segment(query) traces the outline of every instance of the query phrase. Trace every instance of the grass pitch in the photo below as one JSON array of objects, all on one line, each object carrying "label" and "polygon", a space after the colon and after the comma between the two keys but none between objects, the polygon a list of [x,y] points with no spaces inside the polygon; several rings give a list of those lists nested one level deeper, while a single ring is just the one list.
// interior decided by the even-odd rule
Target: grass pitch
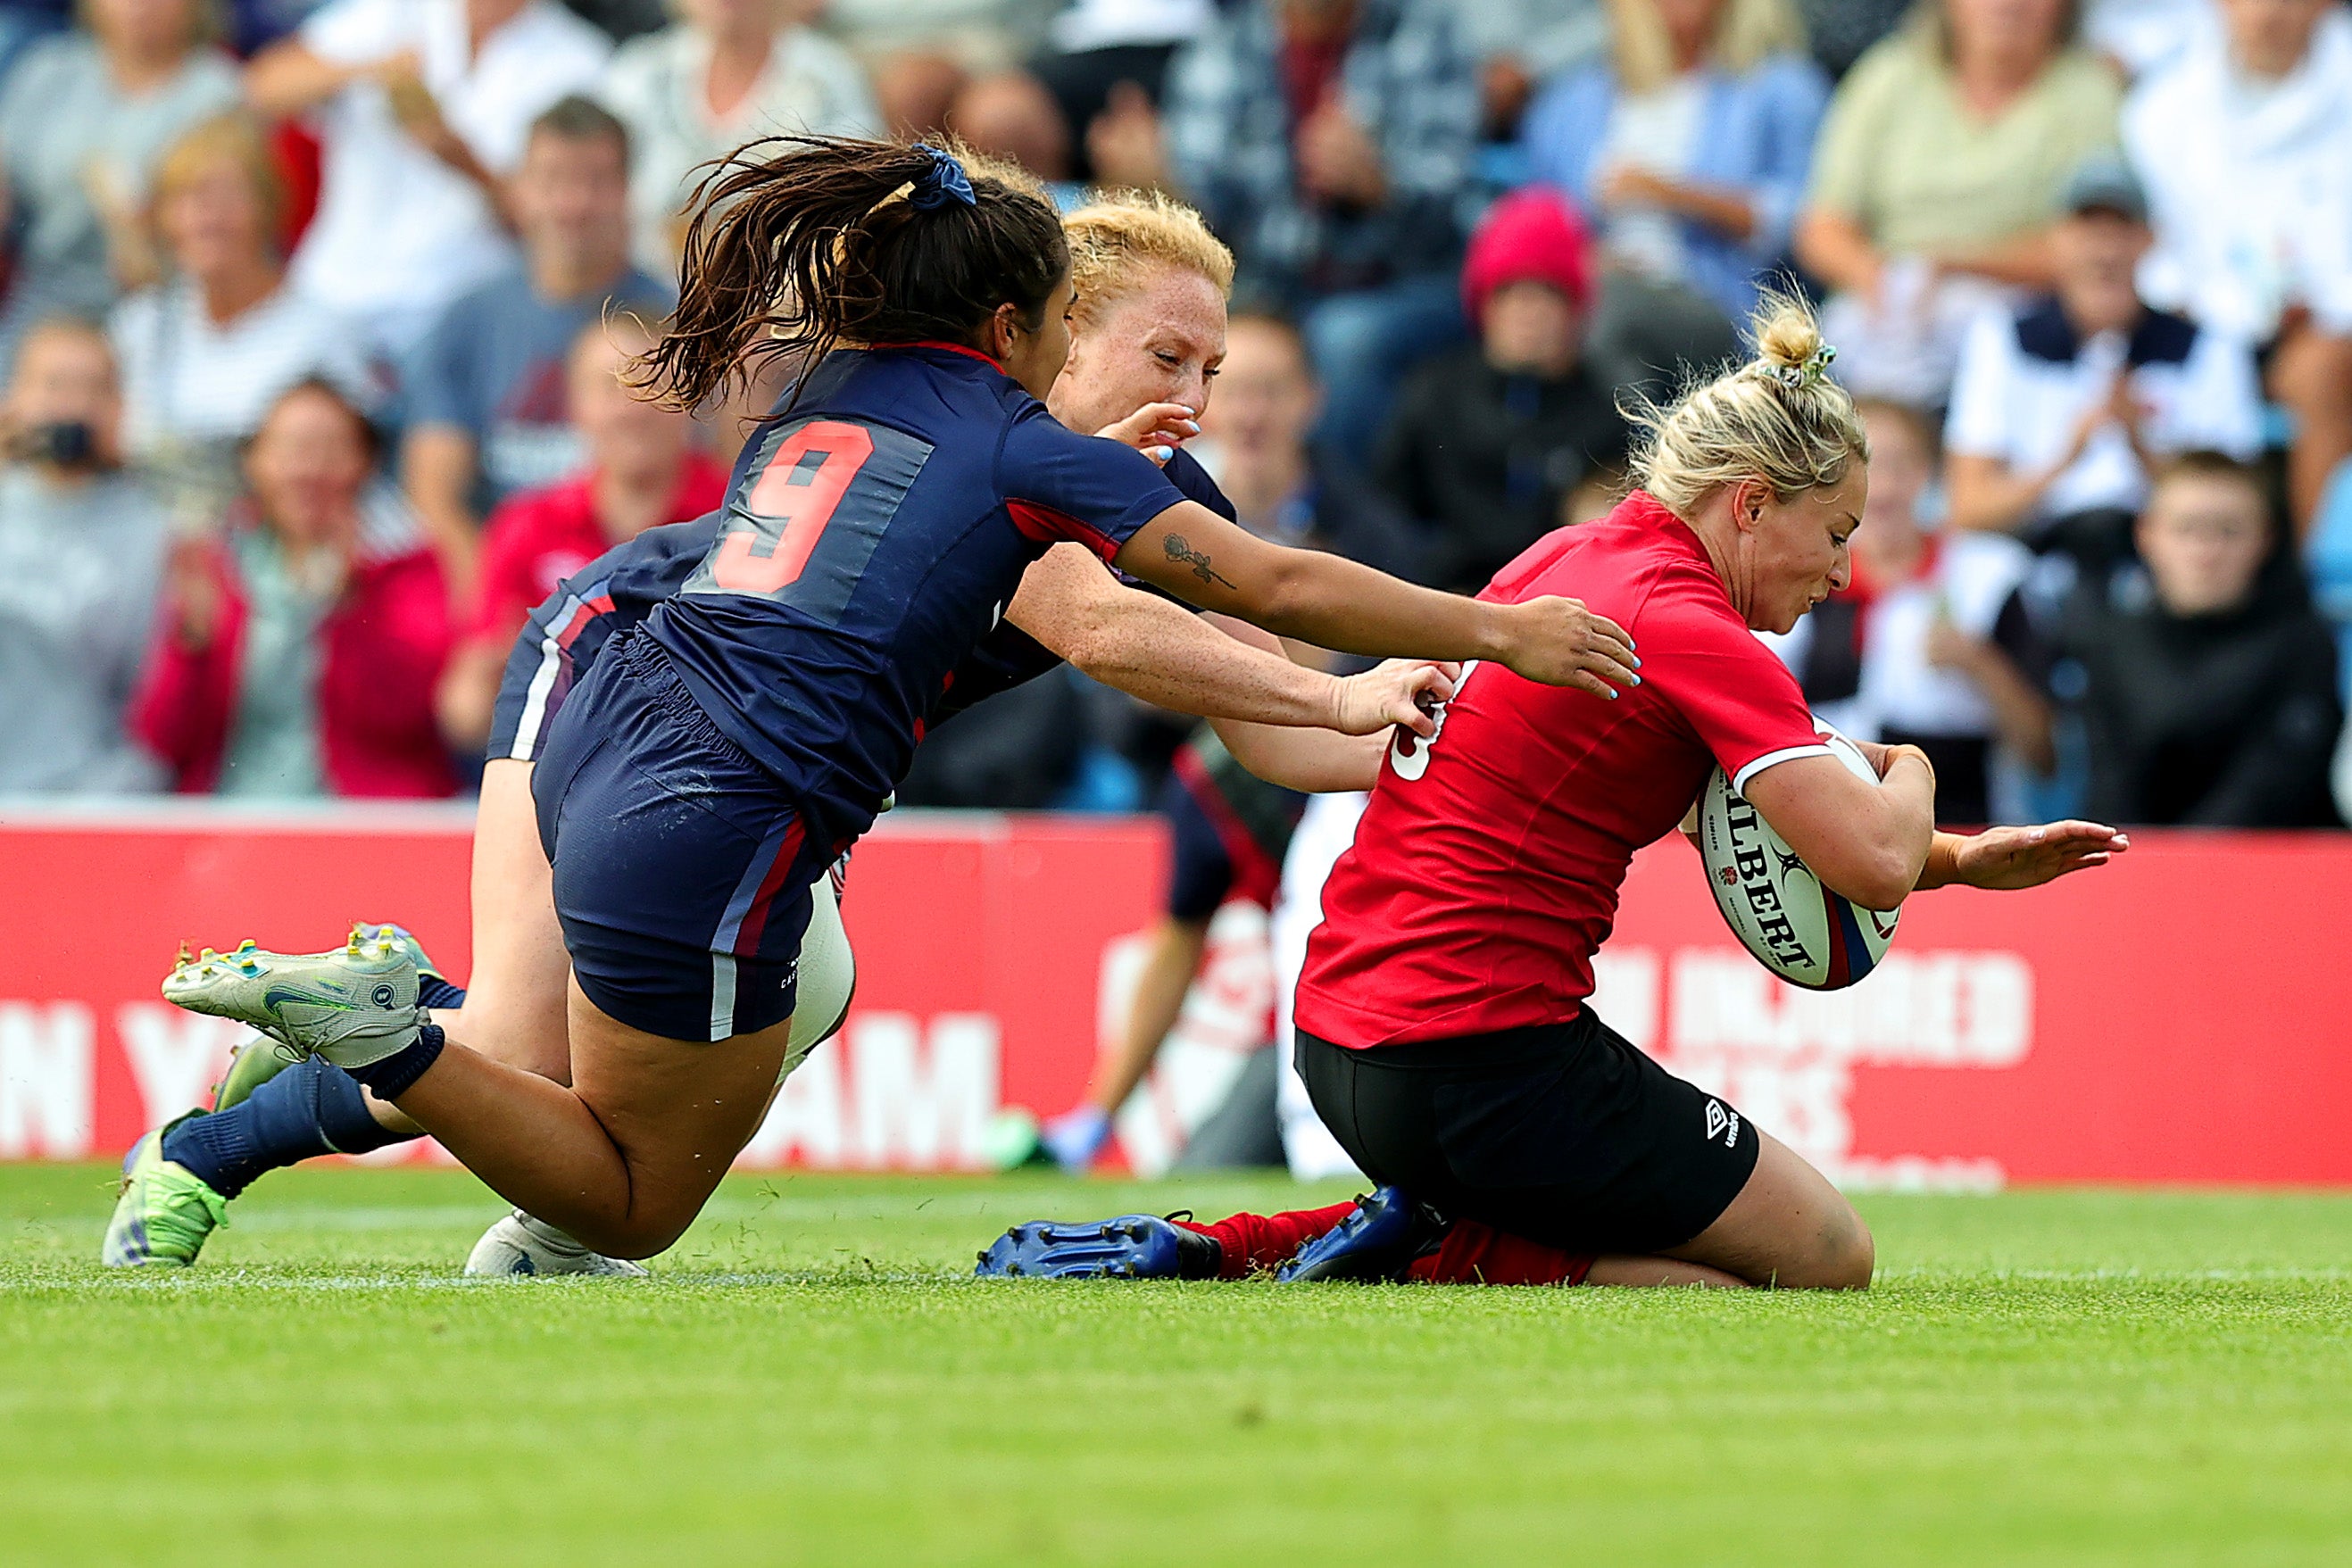
[{"label": "grass pitch", "polygon": [[111,1189],[100,1167],[0,1167],[0,1562],[14,1563],[2341,1563],[2352,1561],[2352,1197],[2019,1192],[1995,1198],[1874,1198],[1862,1205],[1880,1239],[1881,1286],[1868,1295],[988,1282],[964,1279],[975,1250],[1010,1221],[1190,1205],[1207,1214],[1328,1198],[1283,1183],[1219,1180],[1139,1187],[1050,1179],[737,1178],[650,1281],[460,1285],[457,1263],[500,1205],[465,1175],[321,1168],[268,1177],[189,1275],[110,1274],[92,1261]]}]

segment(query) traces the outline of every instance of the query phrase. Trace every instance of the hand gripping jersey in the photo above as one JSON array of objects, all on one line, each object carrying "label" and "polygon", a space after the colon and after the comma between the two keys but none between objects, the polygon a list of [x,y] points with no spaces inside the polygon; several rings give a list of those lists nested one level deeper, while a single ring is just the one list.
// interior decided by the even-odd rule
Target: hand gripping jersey
[{"label": "hand gripping jersey", "polygon": [[1108,560],[1145,523],[1184,498],[1146,457],[1116,443],[1070,433],[987,358],[958,346],[925,345],[836,351],[807,376],[795,404],[761,428],[738,462],[719,537],[676,596],[659,604],[643,624],[699,707],[838,841],[862,834],[901,775],[951,687],[954,670],[998,622],[1028,565],[1058,539],[1082,541]]},{"label": "hand gripping jersey", "polygon": [[1740,788],[1766,767],[1803,755],[1827,755],[1793,676],[1743,623],[1692,529],[1646,494],[1636,492],[1601,521],[1555,529],[1499,573],[1480,597],[1512,603],[1549,594],[1571,594],[1627,629],[1640,655],[1643,683],[1612,700],[1528,681],[1491,662],[1471,666],[1430,742],[1402,737],[1391,746],[1367,811],[1324,890],[1325,922],[1313,933],[1294,1009],[1298,1029],[1350,1049],[1402,1044],[1570,1020],[1592,988],[1591,957],[1608,936],[1632,853],[1675,829],[1717,762]]},{"label": "hand gripping jersey", "polygon": [[[531,612],[510,653],[487,750],[488,758],[534,761],[554,713],[613,635],[641,623],[659,603],[676,595],[718,542],[728,517],[722,510],[695,520],[650,528],[583,567]],[[928,727],[933,728],[964,708],[1054,669],[1063,661],[1010,622],[1000,622],[956,668]],[[1230,521],[1236,511],[1197,461],[1181,449],[1161,471],[1178,491]],[[1129,584],[1158,594],[1158,590],[1126,578]]]}]

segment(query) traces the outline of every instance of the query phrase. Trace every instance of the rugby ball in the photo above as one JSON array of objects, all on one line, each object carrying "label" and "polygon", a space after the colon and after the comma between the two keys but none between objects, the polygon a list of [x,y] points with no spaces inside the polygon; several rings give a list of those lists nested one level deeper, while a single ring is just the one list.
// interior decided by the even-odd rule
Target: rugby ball
[{"label": "rugby ball", "polygon": [[[1792,984],[1814,990],[1834,990],[1852,985],[1871,972],[1893,941],[1899,913],[1864,909],[1824,886],[1747,800],[1735,791],[1727,776],[1718,767],[1701,797],[1697,811],[1698,842],[1709,885],[1725,922],[1745,947],[1769,970]],[[1822,739],[1849,769],[1874,785],[1878,776],[1858,749],[1842,735],[1825,734]]]}]

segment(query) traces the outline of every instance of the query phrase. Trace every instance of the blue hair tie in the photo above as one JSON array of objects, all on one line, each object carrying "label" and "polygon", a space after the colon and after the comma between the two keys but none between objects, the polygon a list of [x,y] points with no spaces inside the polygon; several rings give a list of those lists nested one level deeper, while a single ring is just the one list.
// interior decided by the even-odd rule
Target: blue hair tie
[{"label": "blue hair tie", "polygon": [[914,180],[908,201],[918,210],[933,211],[954,200],[976,207],[976,197],[965,168],[955,156],[939,148],[925,144],[921,149],[930,161],[929,167]]}]

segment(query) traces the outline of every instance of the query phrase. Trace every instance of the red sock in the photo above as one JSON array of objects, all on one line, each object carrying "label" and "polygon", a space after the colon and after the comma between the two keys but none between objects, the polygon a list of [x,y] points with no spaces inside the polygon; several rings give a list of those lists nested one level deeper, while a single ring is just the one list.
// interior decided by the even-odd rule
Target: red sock
[{"label": "red sock", "polygon": [[1573,1255],[1496,1230],[1478,1222],[1465,1220],[1453,1224],[1437,1251],[1414,1262],[1407,1277],[1416,1282],[1474,1283],[1491,1285],[1575,1285],[1580,1283],[1595,1260],[1590,1256]]},{"label": "red sock", "polygon": [[1352,1200],[1317,1209],[1285,1212],[1268,1216],[1237,1214],[1211,1225],[1181,1220],[1174,1222],[1187,1229],[1215,1238],[1223,1249],[1222,1279],[1239,1279],[1255,1272],[1270,1271],[1289,1260],[1309,1241],[1329,1230],[1355,1210]]}]

